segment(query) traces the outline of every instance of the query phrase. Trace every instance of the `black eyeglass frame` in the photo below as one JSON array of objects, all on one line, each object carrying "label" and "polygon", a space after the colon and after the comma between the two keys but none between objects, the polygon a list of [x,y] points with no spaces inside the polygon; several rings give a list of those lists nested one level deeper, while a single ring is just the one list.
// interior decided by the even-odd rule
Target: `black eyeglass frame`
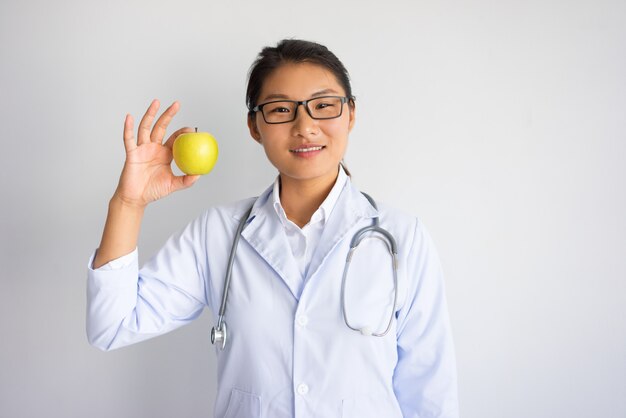
[{"label": "black eyeglass frame", "polygon": [[[321,96],[302,101],[288,100],[276,100],[260,104],[254,107],[250,110],[251,114],[255,113],[260,111],[266,124],[280,124],[292,122],[296,120],[299,106],[303,105],[308,115],[315,120],[327,120],[342,117],[344,105],[355,99],[345,96]],[[262,109],[266,105],[281,102],[295,103],[295,108],[292,120],[277,122],[268,122]],[[314,117],[309,109],[308,104],[311,101],[320,100],[318,99],[331,98],[340,99],[341,107],[339,114],[337,116],[329,117]]]}]

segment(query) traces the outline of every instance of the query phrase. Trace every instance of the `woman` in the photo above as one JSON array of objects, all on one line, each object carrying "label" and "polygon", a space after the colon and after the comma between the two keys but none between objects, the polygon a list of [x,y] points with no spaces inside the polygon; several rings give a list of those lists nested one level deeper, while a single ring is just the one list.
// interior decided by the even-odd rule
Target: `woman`
[{"label": "woman", "polygon": [[[178,129],[163,143],[165,131],[179,107],[176,101],[153,123],[160,104],[154,100],[139,124],[136,142],[133,133],[133,119],[127,114],[124,129],[126,160],[117,189],[111,200],[101,244],[89,263],[87,331],[90,343],[107,351],[170,331],[195,319],[206,305],[218,319],[233,240],[240,235],[233,262],[225,312],[226,340],[220,340],[221,322],[217,330],[218,388],[215,417],[457,417],[456,370],[440,265],[433,244],[421,223],[415,218],[371,201],[353,186],[341,163],[355,119],[355,106],[346,69],[333,53],[317,43],[286,39],[274,47],[264,48],[251,69],[247,93],[249,131],[278,171],[276,182],[258,197],[209,210],[167,241],[163,248],[139,270],[136,244],[145,205],[196,182],[197,176],[174,176],[170,168],[173,139],[191,128]],[[346,259],[354,236],[377,220],[386,232],[365,231],[346,271]],[[397,261],[391,261],[391,239],[397,244]]]}]

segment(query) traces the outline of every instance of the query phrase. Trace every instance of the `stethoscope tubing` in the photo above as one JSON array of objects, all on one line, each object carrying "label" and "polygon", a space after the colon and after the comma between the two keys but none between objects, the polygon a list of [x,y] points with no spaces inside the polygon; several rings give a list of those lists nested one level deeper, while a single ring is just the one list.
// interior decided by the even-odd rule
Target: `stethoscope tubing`
[{"label": "stethoscope tubing", "polygon": [[230,283],[232,275],[232,269],[234,262],[236,252],[240,237],[243,230],[245,226],[248,222],[248,218],[252,210],[253,206],[251,206],[243,216],[238,226],[234,240],[230,251],[228,263],[226,273],[226,278],[222,298],[218,315],[218,328],[221,328],[223,321],[227,300],[228,292],[230,287]]},{"label": "stethoscope tubing", "polygon": [[214,344],[219,343],[221,349],[223,350],[225,347],[228,335],[227,328],[224,318],[228,294],[229,291],[233,265],[237,248],[241,234],[244,228],[249,222],[248,217],[250,216],[253,206],[253,204],[242,217],[238,225],[230,252],[227,267],[222,298],[218,315],[218,321],[217,326],[214,326],[211,331],[211,343]]},{"label": "stethoscope tubing", "polygon": [[[390,331],[393,321],[395,308],[397,304],[398,288],[397,270],[398,266],[397,257],[397,248],[394,237],[386,230],[378,226],[378,218],[375,218],[375,224],[370,226],[364,227],[355,234],[351,242],[350,249],[347,256],[343,274],[341,288],[341,302],[342,312],[346,326],[352,330],[361,332],[364,335],[369,335],[379,337],[384,337]],[[362,328],[358,328],[351,325],[347,312],[345,294],[346,281],[350,264],[353,256],[360,242],[366,238],[373,238],[380,239],[386,246],[392,258],[392,268],[394,279],[394,296],[389,319],[386,329],[381,333],[377,333],[373,332],[366,327]],[[387,240],[383,239],[378,236],[365,236],[369,232],[381,233]]]},{"label": "stethoscope tubing", "polygon": [[[397,254],[397,246],[394,237],[386,230],[379,226],[379,217],[374,217],[373,224],[360,229],[352,238],[342,277],[341,294],[341,298],[342,312],[345,324],[351,329],[355,331],[359,331],[364,335],[369,335],[379,337],[383,337],[390,331],[393,321],[398,293],[398,286],[397,271],[398,267]],[[389,321],[385,330],[381,333],[375,333],[370,331],[367,327],[361,328],[356,328],[351,325],[346,312],[345,295],[345,290],[346,278],[353,255],[360,242],[365,238],[371,236],[365,236],[369,232],[378,233],[385,237],[384,241],[380,236],[374,237],[382,240],[386,245],[392,257],[392,267],[394,279],[394,297]],[[224,319],[226,306],[231,279],[233,266],[237,248],[242,231],[245,227],[252,219],[248,219],[254,206],[254,203],[242,217],[239,223],[234,237],[229,256],[222,295],[222,298],[218,315],[218,322],[211,332],[211,343],[220,343],[221,349],[225,348],[227,337],[227,327]],[[378,209],[374,200],[367,194],[363,192],[362,193],[374,208]]]}]

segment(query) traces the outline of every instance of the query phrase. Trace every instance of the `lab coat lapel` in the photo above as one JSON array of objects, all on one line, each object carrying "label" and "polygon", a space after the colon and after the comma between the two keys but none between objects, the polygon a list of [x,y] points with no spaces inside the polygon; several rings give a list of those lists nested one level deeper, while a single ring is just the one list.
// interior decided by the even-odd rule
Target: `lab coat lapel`
[{"label": "lab coat lapel", "polygon": [[306,274],[307,280],[317,272],[334,248],[357,223],[366,218],[373,218],[378,215],[377,211],[362,194],[354,187],[348,178],[346,183],[329,217],[326,221],[327,222]]},{"label": "lab coat lapel", "polygon": [[259,197],[254,205],[249,218],[249,223],[243,231],[242,236],[267,263],[272,267],[285,283],[295,298],[299,299],[302,283],[301,274],[292,253],[283,227],[272,205],[272,186]]}]

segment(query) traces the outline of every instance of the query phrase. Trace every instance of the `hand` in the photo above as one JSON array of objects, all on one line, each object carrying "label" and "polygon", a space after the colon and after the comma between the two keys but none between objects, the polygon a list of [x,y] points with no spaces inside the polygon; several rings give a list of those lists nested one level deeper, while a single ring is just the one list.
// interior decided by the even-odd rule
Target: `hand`
[{"label": "hand", "polygon": [[167,128],[173,117],[179,110],[180,104],[176,101],[162,114],[151,129],[152,124],[159,108],[159,101],[154,99],[140,122],[136,141],[133,131],[133,117],[128,113],[125,119],[123,136],[126,155],[126,159],[114,197],[120,199],[124,204],[143,208],[149,203],[164,197],[175,191],[190,187],[200,177],[187,175],[175,176],[171,168],[172,154],[172,146],[176,138],[182,133],[195,131],[191,128],[183,128],[175,131],[164,144],[163,139]]}]

